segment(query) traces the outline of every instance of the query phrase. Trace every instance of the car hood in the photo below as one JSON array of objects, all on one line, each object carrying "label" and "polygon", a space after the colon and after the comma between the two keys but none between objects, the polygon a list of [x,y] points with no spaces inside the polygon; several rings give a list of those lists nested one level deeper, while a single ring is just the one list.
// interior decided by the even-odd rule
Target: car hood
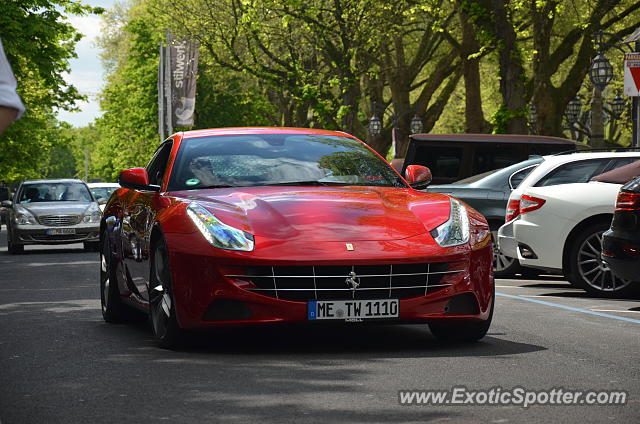
[{"label": "car hood", "polygon": [[81,202],[59,201],[57,202],[42,202],[22,204],[18,205],[26,209],[35,216],[56,215],[82,215],[91,204],[91,202]]},{"label": "car hood", "polygon": [[289,239],[302,237],[312,241],[365,241],[398,240],[422,234],[447,221],[449,217],[450,202],[447,196],[434,193],[423,193],[416,190],[380,187],[352,187],[256,187],[204,190],[197,193],[189,192],[175,193],[187,201],[195,201],[206,207],[224,222],[255,235],[275,239]]}]

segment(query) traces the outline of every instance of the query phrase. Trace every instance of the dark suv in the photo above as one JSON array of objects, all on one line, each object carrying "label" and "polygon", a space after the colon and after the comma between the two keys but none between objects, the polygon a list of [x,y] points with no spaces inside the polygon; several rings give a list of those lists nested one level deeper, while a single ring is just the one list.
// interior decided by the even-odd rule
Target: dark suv
[{"label": "dark suv", "polygon": [[416,134],[411,135],[402,171],[409,165],[421,165],[429,167],[432,173],[434,184],[448,184],[475,175],[496,169],[504,168],[527,159],[532,155],[547,155],[556,153],[576,150],[576,143],[570,140],[547,136],[503,134],[499,135],[481,134]]},{"label": "dark suv", "polygon": [[602,239],[602,259],[613,272],[619,276],[640,283],[640,176],[622,186],[618,195],[613,219],[610,230],[605,232]]}]

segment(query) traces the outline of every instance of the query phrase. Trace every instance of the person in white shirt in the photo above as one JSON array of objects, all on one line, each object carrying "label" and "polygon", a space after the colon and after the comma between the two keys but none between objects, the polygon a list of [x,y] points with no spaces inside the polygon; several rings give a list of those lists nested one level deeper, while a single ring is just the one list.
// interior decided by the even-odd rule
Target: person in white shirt
[{"label": "person in white shirt", "polygon": [[4,51],[1,40],[0,41],[0,136],[10,124],[21,117],[25,110],[25,108],[19,96],[16,91],[17,83]]}]

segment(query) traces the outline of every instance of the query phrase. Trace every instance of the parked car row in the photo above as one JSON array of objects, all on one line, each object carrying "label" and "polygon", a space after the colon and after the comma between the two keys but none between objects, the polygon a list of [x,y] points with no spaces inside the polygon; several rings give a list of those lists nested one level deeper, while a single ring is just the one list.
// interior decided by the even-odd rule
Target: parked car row
[{"label": "parked car row", "polygon": [[99,226],[102,215],[100,204],[107,201],[102,196],[110,195],[106,190],[114,190],[120,185],[102,183],[97,188],[76,179],[51,179],[49,180],[28,180],[21,183],[16,190],[11,200],[2,200],[2,207],[6,210],[7,240],[8,251],[13,254],[23,253],[25,245],[83,243],[86,250],[97,251],[99,246]]},{"label": "parked car row", "polygon": [[519,265],[553,273],[561,273],[575,286],[599,296],[624,296],[635,292],[638,288],[633,279],[615,273],[601,257],[603,234],[611,225],[616,199],[621,186],[620,179],[629,180],[640,173],[637,163],[640,158],[640,152],[623,152],[576,153],[546,157],[511,193],[506,208],[506,222],[498,231],[499,250],[503,255],[518,259]]}]

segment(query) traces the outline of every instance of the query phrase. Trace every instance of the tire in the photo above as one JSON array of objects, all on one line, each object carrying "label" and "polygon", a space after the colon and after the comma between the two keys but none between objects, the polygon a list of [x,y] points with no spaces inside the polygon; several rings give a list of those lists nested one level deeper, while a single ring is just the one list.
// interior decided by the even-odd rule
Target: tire
[{"label": "tire", "polygon": [[10,231],[7,234],[7,242],[8,252],[11,254],[22,254],[24,251],[24,245],[13,243],[12,238]]},{"label": "tire", "polygon": [[494,288],[491,303],[491,308],[489,316],[486,321],[435,321],[428,324],[431,332],[436,339],[446,342],[463,342],[468,343],[478,341],[484,337],[490,328],[494,311],[495,303],[495,290]]},{"label": "tire", "polygon": [[134,312],[131,307],[125,304],[122,299],[118,287],[118,264],[111,251],[110,242],[106,233],[104,233],[100,251],[100,279],[101,307],[103,319],[109,323],[123,323],[132,321],[132,317]]},{"label": "tire", "polygon": [[85,251],[90,252],[99,252],[101,248],[101,244],[100,241],[96,241],[92,242],[85,242],[83,243],[84,249]]},{"label": "tire", "polygon": [[497,230],[491,230],[493,253],[493,264],[494,276],[497,278],[508,278],[513,276],[520,271],[520,266],[518,260],[501,254],[497,246]]},{"label": "tire", "polygon": [[637,286],[630,280],[623,279],[613,274],[601,257],[602,243],[602,234],[609,229],[610,223],[604,221],[592,224],[582,230],[571,242],[569,249],[569,272],[566,276],[571,284],[588,292],[593,295],[601,297],[627,297],[637,293]]},{"label": "tire", "polygon": [[175,302],[172,289],[173,287],[169,265],[167,248],[166,243],[163,239],[159,239],[152,248],[151,259],[150,279],[148,291],[149,295],[149,315],[155,340],[161,348],[172,349],[179,347],[183,340],[183,331],[179,326],[176,317],[176,313]]}]

